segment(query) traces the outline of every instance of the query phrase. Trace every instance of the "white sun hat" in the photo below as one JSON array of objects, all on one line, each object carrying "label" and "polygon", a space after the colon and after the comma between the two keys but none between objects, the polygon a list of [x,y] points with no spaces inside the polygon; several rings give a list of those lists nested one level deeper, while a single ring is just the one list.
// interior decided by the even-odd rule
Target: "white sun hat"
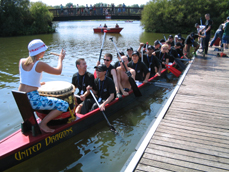
[{"label": "white sun hat", "polygon": [[34,56],[42,52],[46,51],[48,47],[46,46],[42,40],[38,39],[35,39],[33,40],[28,44],[29,56]]}]

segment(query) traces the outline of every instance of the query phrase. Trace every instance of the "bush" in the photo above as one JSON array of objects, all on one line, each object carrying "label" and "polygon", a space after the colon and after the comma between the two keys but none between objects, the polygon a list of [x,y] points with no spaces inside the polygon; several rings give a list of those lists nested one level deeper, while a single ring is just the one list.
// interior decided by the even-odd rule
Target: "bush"
[{"label": "bush", "polygon": [[202,17],[204,23],[205,21],[204,16],[207,12],[210,14],[214,24],[212,28],[214,32],[218,27],[226,18],[229,14],[229,2],[226,0],[197,0],[193,1],[187,0],[153,0],[148,3],[144,7],[142,14],[142,18],[141,23],[144,27],[145,31],[149,32],[172,33],[189,33],[192,31],[196,31],[196,28],[194,26],[195,23],[200,23],[200,17]]}]

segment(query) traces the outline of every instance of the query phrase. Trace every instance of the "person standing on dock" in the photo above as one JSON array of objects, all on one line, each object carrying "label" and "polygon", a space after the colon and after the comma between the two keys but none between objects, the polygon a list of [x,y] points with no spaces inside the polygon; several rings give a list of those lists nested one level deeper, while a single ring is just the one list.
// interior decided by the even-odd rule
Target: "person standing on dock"
[{"label": "person standing on dock", "polygon": [[227,21],[224,26],[224,31],[222,39],[224,47],[224,51],[227,47],[228,49],[229,39],[229,17],[227,17]]},{"label": "person standing on dock", "polygon": [[207,54],[208,53],[208,49],[210,37],[211,30],[212,28],[213,22],[210,18],[210,14],[205,14],[206,23],[205,24],[205,28],[200,31],[201,32],[202,32],[204,36],[205,34],[205,39],[203,39],[203,43],[202,44],[204,51],[203,53]]},{"label": "person standing on dock", "polygon": [[87,71],[87,66],[86,62],[84,58],[80,58],[76,60],[76,67],[78,70],[78,72],[73,75],[72,80],[72,84],[76,87],[74,88],[78,88],[78,92],[77,95],[81,98],[76,98],[76,104],[77,108],[76,109],[76,113],[80,113],[81,108],[82,106],[82,102],[89,98],[93,99],[93,97],[87,92],[86,87],[89,85],[94,88],[94,75],[88,72]]},{"label": "person standing on dock", "polygon": [[40,129],[45,132],[54,132],[55,130],[48,127],[47,124],[49,121],[60,115],[68,110],[69,105],[66,101],[52,97],[39,96],[38,89],[40,86],[46,84],[40,82],[42,78],[42,73],[43,71],[47,73],[56,75],[60,75],[62,71],[62,63],[65,56],[65,52],[62,48],[58,61],[58,64],[56,68],[52,67],[47,64],[43,62],[39,61],[39,59],[43,58],[44,54],[48,47],[44,43],[41,39],[34,39],[28,44],[29,56],[28,58],[24,58],[20,59],[19,64],[20,82],[19,91],[26,92],[31,105],[34,110],[52,110],[39,124]]}]

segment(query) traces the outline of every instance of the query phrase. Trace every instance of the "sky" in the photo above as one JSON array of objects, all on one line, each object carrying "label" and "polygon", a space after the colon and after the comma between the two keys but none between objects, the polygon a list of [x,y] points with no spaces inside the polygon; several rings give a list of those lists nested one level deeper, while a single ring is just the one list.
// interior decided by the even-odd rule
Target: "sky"
[{"label": "sky", "polygon": [[62,4],[64,6],[68,3],[73,3],[73,5],[79,4],[80,5],[84,5],[84,7],[87,3],[88,5],[92,4],[93,5],[100,2],[108,4],[115,3],[113,4],[117,5],[125,3],[126,7],[127,6],[135,4],[139,4],[140,5],[145,4],[151,0],[130,0],[132,1],[128,0],[124,1],[120,0],[97,0],[99,1],[91,0],[78,1],[74,0],[30,0],[30,2],[34,2],[41,1],[46,4],[50,6],[54,6]]}]

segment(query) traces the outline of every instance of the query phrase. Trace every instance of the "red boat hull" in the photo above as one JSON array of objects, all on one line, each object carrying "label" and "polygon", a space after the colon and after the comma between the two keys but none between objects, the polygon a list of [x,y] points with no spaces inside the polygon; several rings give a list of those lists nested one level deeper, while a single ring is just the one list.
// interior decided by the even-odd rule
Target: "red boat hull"
[{"label": "red boat hull", "polygon": [[120,33],[123,28],[93,28],[95,34],[96,33],[103,33],[105,29],[106,31],[107,29],[107,33]]}]

